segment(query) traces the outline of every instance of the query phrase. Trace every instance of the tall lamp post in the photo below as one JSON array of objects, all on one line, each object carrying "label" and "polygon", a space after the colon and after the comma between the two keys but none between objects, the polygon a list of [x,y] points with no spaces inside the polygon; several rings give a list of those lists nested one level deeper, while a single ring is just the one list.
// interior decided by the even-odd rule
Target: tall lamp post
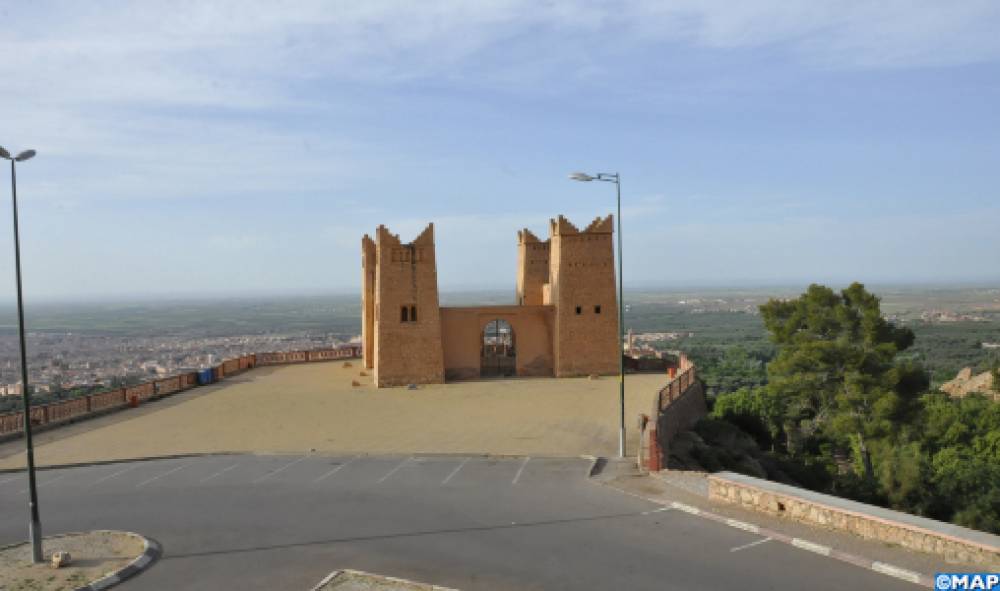
[{"label": "tall lamp post", "polygon": [[619,457],[626,457],[625,419],[624,349],[625,343],[622,252],[622,237],[620,177],[619,173],[600,173],[592,175],[581,172],[575,172],[570,175],[569,179],[584,182],[597,181],[612,182],[616,185],[617,203],[617,229],[618,279],[619,339],[618,355],[619,373],[619,400],[620,404]]},{"label": "tall lamp post", "polygon": [[32,437],[28,372],[26,352],[25,325],[24,321],[19,239],[18,214],[16,190],[16,162],[23,162],[35,156],[36,152],[32,150],[24,151],[13,157],[4,148],[0,146],[0,158],[11,161],[11,172],[15,258],[21,374],[25,443],[26,441],[26,459],[29,482],[29,508],[30,512],[29,535],[32,548],[33,563],[43,563],[43,557],[34,460]]}]

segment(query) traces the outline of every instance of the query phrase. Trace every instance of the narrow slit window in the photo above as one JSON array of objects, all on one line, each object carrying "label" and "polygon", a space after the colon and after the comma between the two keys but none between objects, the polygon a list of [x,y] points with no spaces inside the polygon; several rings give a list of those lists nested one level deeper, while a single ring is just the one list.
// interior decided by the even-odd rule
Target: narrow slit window
[{"label": "narrow slit window", "polygon": [[415,305],[414,306],[410,306],[410,321],[413,322],[417,322],[417,309]]},{"label": "narrow slit window", "polygon": [[409,313],[408,315],[409,310],[408,307],[404,306],[402,307],[401,308],[401,322],[408,322],[409,320]]},{"label": "narrow slit window", "polygon": [[597,314],[601,314],[601,305],[595,305],[594,308],[594,313]]},{"label": "narrow slit window", "polygon": [[575,311],[577,315],[581,315],[582,313],[582,307],[580,306],[576,306]]}]

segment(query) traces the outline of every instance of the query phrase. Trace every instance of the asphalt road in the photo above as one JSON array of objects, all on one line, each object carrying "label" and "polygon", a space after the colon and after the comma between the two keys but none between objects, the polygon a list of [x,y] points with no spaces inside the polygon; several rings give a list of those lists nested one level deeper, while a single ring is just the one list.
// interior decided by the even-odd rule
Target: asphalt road
[{"label": "asphalt road", "polygon": [[[588,481],[589,461],[581,459],[379,456],[354,457],[221,455],[204,457],[114,464],[40,471],[40,503],[45,533],[101,529],[131,530],[161,542],[165,556],[149,570],[119,587],[125,591],[176,589],[308,589],[333,569],[352,568],[463,589],[628,589],[632,590],[789,589],[916,589],[910,584],[619,493]],[[0,545],[21,541],[26,536],[26,476],[22,474],[0,474]]]}]

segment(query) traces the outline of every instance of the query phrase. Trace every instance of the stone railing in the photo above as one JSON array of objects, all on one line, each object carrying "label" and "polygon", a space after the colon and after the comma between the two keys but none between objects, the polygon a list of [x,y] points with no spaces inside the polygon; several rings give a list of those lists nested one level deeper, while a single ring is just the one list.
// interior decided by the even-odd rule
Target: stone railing
[{"label": "stone railing", "polygon": [[729,472],[721,472],[708,476],[709,500],[730,504],[812,525],[850,533],[860,537],[940,556],[949,562],[980,565],[989,569],[1000,569],[1000,537],[954,525],[761,479]]},{"label": "stone railing", "polygon": [[657,471],[664,467],[669,454],[669,443],[677,433],[692,428],[696,422],[708,414],[703,387],[697,376],[697,369],[683,353],[679,361],[678,372],[672,371],[670,379],[666,386],[658,392],[651,415],[640,415],[640,426],[641,436],[637,459],[640,469]]},{"label": "stone railing", "polygon": [[[211,378],[199,381],[199,372],[191,372],[65,400],[31,407],[30,414],[32,425],[45,428],[96,416],[119,409],[137,406],[143,402],[160,398],[201,385],[217,382],[256,367],[296,363],[328,361],[361,357],[360,345],[351,344],[332,349],[305,351],[256,353],[226,360],[202,372],[210,372]],[[19,437],[23,431],[24,415],[22,411],[0,414],[0,438]]]}]

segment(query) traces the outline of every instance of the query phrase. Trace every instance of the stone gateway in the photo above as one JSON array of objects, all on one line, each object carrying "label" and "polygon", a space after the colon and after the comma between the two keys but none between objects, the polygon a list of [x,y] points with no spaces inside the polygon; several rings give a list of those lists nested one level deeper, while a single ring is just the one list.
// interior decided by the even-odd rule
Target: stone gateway
[{"label": "stone gateway", "polygon": [[613,222],[611,215],[596,219],[582,231],[562,216],[550,221],[550,236],[544,242],[526,229],[518,232],[518,262],[515,305],[471,307],[439,307],[433,223],[410,243],[404,243],[382,225],[377,228],[374,240],[366,234],[362,239],[362,331],[364,366],[372,371],[377,387],[499,376],[555,376],[610,375],[618,372],[620,350],[612,234]]}]

